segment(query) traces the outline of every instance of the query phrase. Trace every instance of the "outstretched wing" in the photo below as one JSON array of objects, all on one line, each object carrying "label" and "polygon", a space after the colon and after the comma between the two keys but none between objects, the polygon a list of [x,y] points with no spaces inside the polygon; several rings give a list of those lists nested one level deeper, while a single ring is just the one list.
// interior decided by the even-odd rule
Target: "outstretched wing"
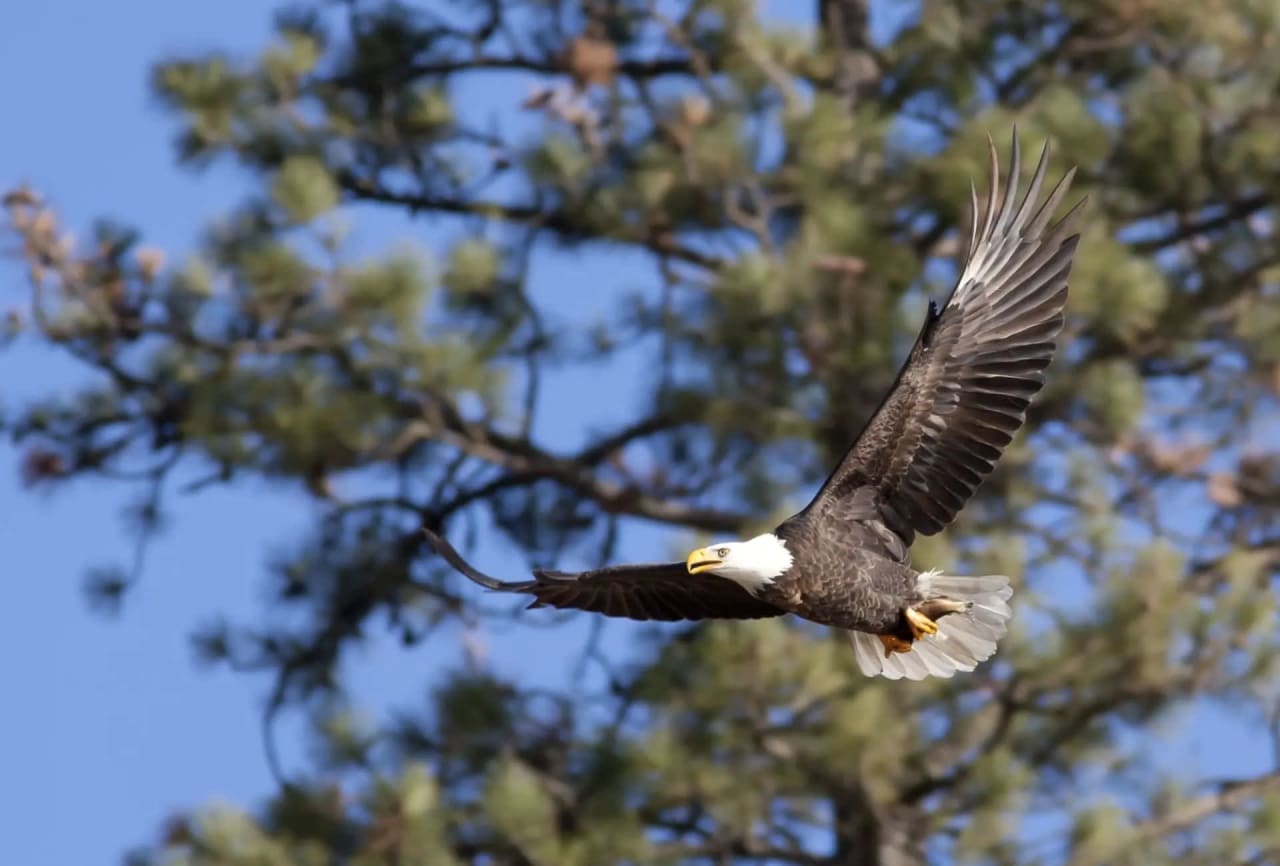
[{"label": "outstretched wing", "polygon": [[683,562],[656,564],[620,565],[576,573],[542,570],[534,570],[534,580],[511,582],[501,581],[482,573],[465,561],[446,539],[425,528],[424,533],[432,547],[458,571],[478,584],[497,591],[529,594],[535,597],[530,607],[550,607],[582,610],[638,620],[752,619],[777,616],[786,612],[756,598],[733,581],[706,573],[690,574]]},{"label": "outstretched wing", "polygon": [[781,615],[784,611],[758,599],[732,580],[705,573],[691,575],[683,562],[660,564],[622,565],[578,573],[536,570],[535,579],[519,586],[518,590],[536,595],[532,608],[544,606],[585,610],[638,620],[690,620],[720,618],[735,619],[755,619]]},{"label": "outstretched wing", "polygon": [[1049,223],[1069,189],[1073,168],[1037,208],[1047,163],[1048,147],[1044,149],[1026,197],[1016,202],[1021,153],[1015,131],[1007,187],[1002,200],[999,195],[998,162],[994,144],[990,144],[991,180],[988,198],[980,218],[976,190],[972,198],[972,234],[964,268],[948,303],[940,312],[932,303],[924,326],[892,389],[806,511],[822,513],[864,488],[873,488],[878,509],[887,526],[910,544],[916,532],[932,535],[950,523],[988,474],[1023,421],[1031,398],[1041,389],[1063,322],[1068,276],[1079,236],[1071,230],[1083,200],[1055,225]]}]

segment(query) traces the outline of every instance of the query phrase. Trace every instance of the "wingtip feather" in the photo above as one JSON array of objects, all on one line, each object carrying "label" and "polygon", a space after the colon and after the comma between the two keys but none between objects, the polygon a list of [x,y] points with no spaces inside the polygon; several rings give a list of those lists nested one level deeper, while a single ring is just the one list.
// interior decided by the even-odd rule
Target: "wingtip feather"
[{"label": "wingtip feather", "polygon": [[1012,136],[1011,158],[1006,183],[1005,193],[1001,205],[995,230],[997,235],[1003,235],[1008,232],[1013,218],[1016,212],[1015,205],[1021,170],[1021,157],[1019,141],[1015,124]]},{"label": "wingtip feather", "polygon": [[998,151],[989,133],[987,137],[989,162],[989,178],[988,195],[984,210],[983,227],[980,237],[981,242],[985,242],[991,237],[995,222],[1000,185]]}]

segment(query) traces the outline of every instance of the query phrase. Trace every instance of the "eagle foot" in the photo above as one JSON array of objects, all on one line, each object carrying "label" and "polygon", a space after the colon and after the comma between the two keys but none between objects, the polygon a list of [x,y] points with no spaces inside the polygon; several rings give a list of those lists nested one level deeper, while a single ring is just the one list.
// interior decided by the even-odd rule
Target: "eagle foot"
[{"label": "eagle foot", "polygon": [[885,658],[889,658],[893,652],[903,653],[910,652],[913,645],[911,641],[904,640],[894,635],[881,634],[877,636],[885,647]]},{"label": "eagle foot", "polygon": [[905,608],[904,614],[914,640],[919,640],[922,636],[935,634],[939,631],[936,622],[928,616],[913,608]]},{"label": "eagle foot", "polygon": [[941,597],[927,600],[914,606],[913,611],[935,622],[948,614],[969,612],[973,606],[973,601],[958,601]]},{"label": "eagle foot", "polygon": [[912,650],[914,642],[925,636],[936,634],[939,626],[929,616],[913,608],[904,608],[903,613],[911,638],[906,639],[895,634],[882,634],[878,636],[885,649],[885,658],[889,658],[892,653],[906,653]]}]

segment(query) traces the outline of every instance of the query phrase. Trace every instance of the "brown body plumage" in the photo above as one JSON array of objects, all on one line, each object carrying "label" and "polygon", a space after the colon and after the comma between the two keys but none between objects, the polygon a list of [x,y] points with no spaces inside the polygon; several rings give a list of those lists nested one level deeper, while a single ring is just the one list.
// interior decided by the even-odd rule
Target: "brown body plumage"
[{"label": "brown body plumage", "polygon": [[1078,236],[1072,228],[1079,204],[1058,224],[1049,223],[1067,193],[1073,170],[1039,203],[1047,162],[1047,148],[1021,204],[1016,199],[1021,156],[1015,134],[1009,182],[1001,198],[995,149],[991,147],[991,187],[982,213],[974,193],[969,251],[958,285],[941,311],[932,304],[916,343],[885,399],[809,505],[770,533],[745,542],[715,545],[693,552],[687,562],[616,566],[579,573],[535,571],[533,580],[507,583],[482,575],[463,560],[444,539],[428,531],[432,545],[465,575],[491,588],[534,595],[534,605],[577,609],[642,620],[769,617],[788,612],[850,631],[860,667],[869,674],[917,678],[969,670],[993,653],[1009,615],[1007,577],[947,577],[910,568],[908,551],[916,533],[934,534],[951,522],[990,471],[1023,421],[1031,398],[1041,389],[1063,321],[1068,275]]}]

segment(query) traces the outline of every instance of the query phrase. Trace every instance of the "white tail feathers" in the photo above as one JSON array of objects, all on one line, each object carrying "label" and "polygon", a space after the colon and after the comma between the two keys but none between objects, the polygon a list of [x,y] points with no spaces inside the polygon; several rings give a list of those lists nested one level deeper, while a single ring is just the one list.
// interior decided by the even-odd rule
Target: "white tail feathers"
[{"label": "white tail feathers", "polygon": [[918,576],[918,586],[925,599],[940,598],[971,604],[968,610],[948,614],[937,619],[938,633],[916,641],[909,653],[892,653],[886,659],[883,644],[876,635],[863,632],[848,632],[859,668],[866,676],[882,676],[894,680],[904,678],[918,680],[931,676],[950,678],[957,671],[971,671],[995,653],[999,639],[1005,635],[1012,612],[1008,602],[1013,592],[1007,577],[995,575],[974,577],[954,577],[931,571]]}]

